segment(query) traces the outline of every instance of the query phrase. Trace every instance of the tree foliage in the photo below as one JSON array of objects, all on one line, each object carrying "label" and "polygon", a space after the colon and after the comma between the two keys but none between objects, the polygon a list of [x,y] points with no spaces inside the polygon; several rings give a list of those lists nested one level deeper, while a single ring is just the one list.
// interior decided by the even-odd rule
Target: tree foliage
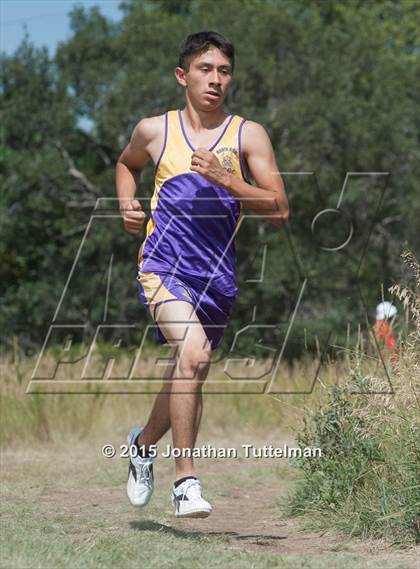
[{"label": "tree foliage", "polygon": [[[226,0],[222,5],[211,0],[129,1],[121,2],[123,17],[118,24],[105,19],[98,8],[75,7],[70,15],[72,36],[60,44],[52,60],[45,49],[36,49],[27,36],[13,55],[1,54],[3,72],[0,92],[3,118],[2,155],[1,325],[8,335],[19,334],[28,346],[40,346],[55,314],[57,321],[76,322],[110,320],[145,320],[144,310],[138,303],[134,281],[137,249],[141,240],[124,233],[115,209],[114,164],[139,119],[183,106],[184,96],[173,75],[181,41],[190,32],[212,28],[228,36],[235,43],[237,62],[233,86],[227,102],[228,110],[264,124],[271,136],[291,207],[291,221],[282,233],[260,219],[249,220],[237,237],[239,292],[231,330],[251,322],[255,305],[257,323],[281,324],[275,332],[259,331],[265,343],[282,342],[301,293],[290,355],[299,354],[303,331],[326,338],[331,330],[340,336],[346,324],[366,321],[366,309],[379,301],[381,286],[388,287],[399,273],[399,253],[404,245],[418,251],[420,114],[418,106],[420,41],[418,27],[420,4],[410,0],[351,1],[305,0]],[[324,209],[335,209],[347,172],[388,172],[389,176],[350,176],[341,208],[342,216],[330,212],[314,230],[314,216]],[[144,172],[139,195],[146,198],[152,195],[153,167]],[[354,232],[349,245],[338,251],[325,251],[346,239],[349,222]],[[112,286],[105,300],[112,254]],[[80,253],[72,278],[67,281],[79,249]],[[59,305],[66,282],[69,288]],[[264,263],[264,278],[257,282]]]}]

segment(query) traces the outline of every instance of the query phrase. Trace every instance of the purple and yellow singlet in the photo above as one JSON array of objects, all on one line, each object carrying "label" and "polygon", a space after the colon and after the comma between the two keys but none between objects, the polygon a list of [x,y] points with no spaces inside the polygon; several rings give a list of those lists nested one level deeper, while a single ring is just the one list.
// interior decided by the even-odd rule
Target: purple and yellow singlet
[{"label": "purple and yellow singlet", "polygon": [[[157,305],[176,300],[183,300],[193,305],[214,350],[219,345],[237,293],[235,237],[241,215],[241,202],[225,189],[210,182],[200,174],[191,170],[191,155],[195,151],[186,134],[180,110],[173,110],[165,113],[165,126],[164,143],[155,171],[155,188],[151,203],[151,215],[146,228],[146,236],[139,250],[137,280],[141,300],[153,318]],[[234,175],[248,181],[241,152],[241,132],[245,119],[236,115],[231,115],[225,119],[223,130],[219,137],[209,149],[217,156],[222,166]],[[167,341],[157,327],[157,340],[163,344]]]}]

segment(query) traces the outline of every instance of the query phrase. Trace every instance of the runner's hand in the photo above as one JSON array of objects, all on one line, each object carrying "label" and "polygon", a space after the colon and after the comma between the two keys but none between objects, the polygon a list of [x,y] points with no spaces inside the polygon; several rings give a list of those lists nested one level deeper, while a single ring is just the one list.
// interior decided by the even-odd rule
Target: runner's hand
[{"label": "runner's hand", "polygon": [[204,148],[199,148],[192,154],[191,161],[191,170],[192,170],[204,176],[209,181],[217,185],[227,187],[229,184],[229,180],[230,174],[221,165],[216,155],[212,152]]},{"label": "runner's hand", "polygon": [[123,219],[124,226],[126,231],[132,234],[138,234],[142,229],[147,216],[142,209],[140,203],[136,200],[129,201],[127,200],[126,204],[122,207],[120,209]]}]

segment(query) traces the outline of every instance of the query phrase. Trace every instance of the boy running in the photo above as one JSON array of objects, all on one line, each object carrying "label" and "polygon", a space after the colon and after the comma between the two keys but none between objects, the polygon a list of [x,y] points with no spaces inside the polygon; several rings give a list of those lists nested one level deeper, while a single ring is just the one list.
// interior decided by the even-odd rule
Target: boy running
[{"label": "boy running", "polygon": [[[133,506],[146,506],[153,492],[154,446],[171,428],[174,448],[194,449],[202,413],[202,386],[208,374],[211,353],[219,345],[237,293],[234,238],[240,219],[243,204],[280,228],[288,221],[288,205],[283,182],[276,165],[273,149],[267,133],[261,125],[224,111],[223,106],[232,78],[234,67],[234,47],[226,38],[215,32],[199,32],[188,36],[183,42],[175,74],[177,82],[185,89],[186,102],[183,110],[171,110],[162,115],[143,119],[135,127],[130,141],[119,158],[116,169],[116,186],[125,228],[129,233],[138,234],[147,218],[135,196],[138,177],[150,159],[155,163],[155,188],[151,203],[152,216],[146,225],[146,236],[139,250],[137,281],[140,299],[156,323],[157,340],[177,345],[176,363],[168,366],[161,391],[157,396],[145,428],[132,428],[128,436],[128,444],[138,446],[138,456],[130,459],[127,493]],[[171,494],[176,517],[208,517],[212,507],[201,495],[201,488],[191,456],[175,457],[176,475]],[[257,185],[250,185],[250,175]]]}]

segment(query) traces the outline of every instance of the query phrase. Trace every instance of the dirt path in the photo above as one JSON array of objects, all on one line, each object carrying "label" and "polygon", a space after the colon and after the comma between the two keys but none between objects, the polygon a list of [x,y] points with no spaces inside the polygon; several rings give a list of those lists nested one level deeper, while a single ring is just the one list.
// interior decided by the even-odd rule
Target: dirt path
[{"label": "dirt path", "polygon": [[[173,477],[172,460],[162,458],[156,466],[156,491],[151,505],[143,510],[134,509],[128,503],[125,492],[126,459],[107,460],[99,456],[100,443],[89,446],[85,444],[72,445],[70,453],[63,445],[47,446],[40,449],[2,453],[2,476],[13,500],[16,512],[25,507],[29,494],[36,519],[46,527],[58,527],[65,535],[70,534],[73,540],[104,538],[120,532],[124,536],[129,529],[145,534],[155,534],[186,543],[193,541],[220,539],[232,550],[253,553],[306,556],[314,559],[325,554],[352,557],[360,564],[350,567],[419,569],[420,548],[399,552],[380,542],[350,539],[336,533],[304,530],[300,519],[286,519],[282,512],[280,502],[292,486],[294,475],[287,463],[276,459],[201,459],[198,466],[202,476],[204,496],[211,498],[214,508],[212,515],[204,520],[178,520],[172,516],[169,495]],[[226,441],[218,440],[217,447],[223,447]],[[257,446],[268,441],[252,441]],[[344,568],[351,566],[344,562],[340,565]]]}]

